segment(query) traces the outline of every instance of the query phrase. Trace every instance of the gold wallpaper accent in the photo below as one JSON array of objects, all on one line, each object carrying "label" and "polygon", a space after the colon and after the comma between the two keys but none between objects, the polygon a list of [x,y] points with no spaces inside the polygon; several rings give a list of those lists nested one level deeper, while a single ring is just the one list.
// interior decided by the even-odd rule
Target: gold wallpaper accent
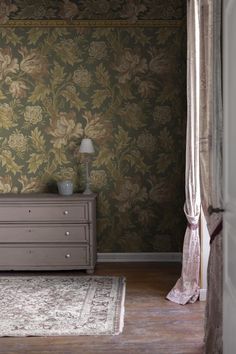
[{"label": "gold wallpaper accent", "polygon": [[93,28],[132,28],[145,27],[154,28],[158,27],[160,28],[167,27],[165,28],[174,27],[180,27],[184,25],[184,20],[140,20],[133,22],[126,20],[27,20],[23,19],[21,20],[9,20],[5,23],[0,24],[0,27],[7,28],[27,27],[31,28],[32,27],[47,28],[55,27],[59,28],[66,27]]}]

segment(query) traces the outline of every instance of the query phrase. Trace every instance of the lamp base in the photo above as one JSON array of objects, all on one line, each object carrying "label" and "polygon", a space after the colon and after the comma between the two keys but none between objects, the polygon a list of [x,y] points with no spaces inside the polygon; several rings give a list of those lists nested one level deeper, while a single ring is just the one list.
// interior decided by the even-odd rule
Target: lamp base
[{"label": "lamp base", "polygon": [[94,193],[90,190],[91,189],[87,187],[84,191],[84,192],[82,193],[88,195],[86,194],[91,194]]},{"label": "lamp base", "polygon": [[86,162],[86,187],[83,193],[84,194],[89,195],[87,194],[91,194],[93,193],[90,189],[90,183],[89,168],[89,160],[87,157]]}]

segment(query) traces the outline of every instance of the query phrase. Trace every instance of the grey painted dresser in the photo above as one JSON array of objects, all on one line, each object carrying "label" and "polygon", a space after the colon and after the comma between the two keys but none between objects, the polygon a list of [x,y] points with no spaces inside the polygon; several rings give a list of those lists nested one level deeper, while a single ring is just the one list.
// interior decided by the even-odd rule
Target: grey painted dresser
[{"label": "grey painted dresser", "polygon": [[58,194],[2,194],[0,197],[0,270],[54,270],[85,269],[89,275],[93,273],[96,261],[96,195],[73,194],[72,196],[61,196]]}]

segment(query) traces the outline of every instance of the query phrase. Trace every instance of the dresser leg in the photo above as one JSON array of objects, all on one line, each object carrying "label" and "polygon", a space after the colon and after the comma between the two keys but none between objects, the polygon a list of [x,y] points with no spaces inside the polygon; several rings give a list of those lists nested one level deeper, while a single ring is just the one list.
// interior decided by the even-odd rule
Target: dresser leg
[{"label": "dresser leg", "polygon": [[87,269],[86,272],[88,275],[94,274],[94,269]]}]

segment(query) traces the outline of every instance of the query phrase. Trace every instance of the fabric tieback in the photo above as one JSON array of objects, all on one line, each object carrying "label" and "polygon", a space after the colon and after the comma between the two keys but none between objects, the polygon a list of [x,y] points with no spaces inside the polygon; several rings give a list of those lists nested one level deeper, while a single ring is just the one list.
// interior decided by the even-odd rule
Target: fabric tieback
[{"label": "fabric tieback", "polygon": [[218,235],[219,235],[223,228],[223,220],[221,220],[219,224],[217,226],[213,232],[210,237],[210,244],[212,244],[212,243],[216,237]]},{"label": "fabric tieback", "polygon": [[188,223],[188,227],[192,230],[194,230],[198,229],[198,224],[194,224]]}]

